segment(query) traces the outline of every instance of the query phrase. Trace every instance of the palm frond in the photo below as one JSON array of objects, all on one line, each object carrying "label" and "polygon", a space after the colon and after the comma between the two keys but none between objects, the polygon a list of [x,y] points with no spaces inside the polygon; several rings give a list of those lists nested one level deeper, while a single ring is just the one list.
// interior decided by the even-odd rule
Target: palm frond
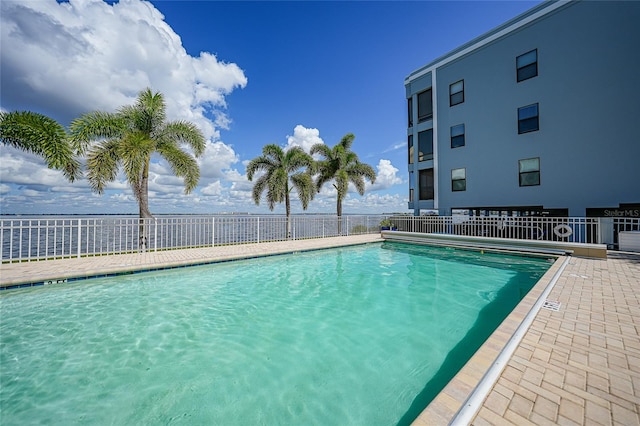
[{"label": "palm frond", "polygon": [[338,145],[342,147],[345,151],[349,151],[352,145],[355,138],[355,134],[349,133],[342,138]]},{"label": "palm frond", "polygon": [[313,155],[318,154],[321,156],[326,160],[330,159],[332,156],[332,151],[330,147],[323,143],[315,143],[310,149],[310,155]]},{"label": "palm frond", "polygon": [[81,176],[80,164],[70,143],[68,135],[64,127],[54,120],[44,115],[27,111],[0,112],[0,140],[5,144],[42,156],[49,168],[61,170],[70,182]]},{"label": "palm frond", "polygon": [[276,144],[268,144],[263,147],[263,155],[271,158],[276,162],[281,163],[285,160],[284,159],[285,154],[282,148]]},{"label": "palm frond", "polygon": [[315,186],[311,175],[307,173],[301,172],[291,176],[291,180],[298,194],[300,200],[302,204],[303,210],[306,210],[310,202],[314,198],[315,192]]},{"label": "palm frond", "polygon": [[175,121],[166,124],[158,136],[159,141],[169,140],[188,145],[193,150],[195,157],[200,157],[204,152],[206,146],[206,142],[204,136],[200,130],[195,124],[185,121]]},{"label": "palm frond", "polygon": [[[147,88],[140,92],[135,105],[132,109],[133,114],[129,114],[134,120],[137,129],[154,136],[155,132],[162,128],[166,119],[166,106],[163,95],[159,92],[153,93],[150,88]],[[124,109],[119,110],[124,114]]]},{"label": "palm frond", "polygon": [[[256,205],[259,205],[263,193],[267,187],[268,183],[268,175],[263,175],[257,179],[252,191],[252,196],[254,201]],[[273,208],[270,209],[273,210]]]},{"label": "palm frond", "polygon": [[328,182],[333,180],[337,193],[338,214],[340,214],[342,201],[348,192],[348,186],[351,181],[360,195],[364,195],[365,187],[364,179],[367,178],[373,183],[375,180],[375,172],[371,166],[360,162],[357,154],[350,149],[355,138],[354,134],[348,133],[333,148],[329,148],[321,144],[314,145],[311,150],[312,154],[318,153],[323,157],[322,161],[317,162],[315,169],[318,173],[316,180],[316,190],[319,192],[322,186]]},{"label": "palm frond", "polygon": [[300,147],[293,147],[286,152],[284,161],[287,172],[294,172],[301,168],[312,168],[313,161],[312,157],[308,154]]},{"label": "palm frond", "polygon": [[109,140],[95,145],[89,152],[87,158],[88,175],[87,175],[89,183],[93,191],[102,194],[107,183],[115,180],[117,175],[120,160],[119,151],[119,141],[115,140]]},{"label": "palm frond", "polygon": [[142,197],[142,180],[144,176],[144,172],[148,167],[151,155],[155,149],[154,141],[150,140],[144,132],[132,132],[127,134],[119,141],[118,150],[118,155],[121,161],[124,172],[138,199]]},{"label": "palm frond", "polygon": [[89,143],[96,140],[115,139],[123,136],[127,130],[126,120],[121,115],[110,113],[97,111],[82,115],[82,116],[72,121],[70,128],[70,140],[73,147],[80,153],[84,153],[88,147]]},{"label": "palm frond", "polygon": [[273,169],[277,167],[277,164],[271,159],[265,156],[260,156],[250,161],[246,167],[247,177],[249,181],[252,181],[253,177],[255,173],[261,170],[267,171]]},{"label": "palm frond", "polygon": [[185,191],[186,195],[194,190],[198,183],[200,175],[200,169],[194,157],[182,150],[175,144],[164,144],[158,147],[157,151],[169,164],[173,172],[176,176],[184,178]]}]

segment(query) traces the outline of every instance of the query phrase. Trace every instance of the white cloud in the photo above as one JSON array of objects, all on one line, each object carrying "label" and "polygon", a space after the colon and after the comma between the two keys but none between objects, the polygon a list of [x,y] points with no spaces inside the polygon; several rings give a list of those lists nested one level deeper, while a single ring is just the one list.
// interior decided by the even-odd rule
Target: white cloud
[{"label": "white cloud", "polygon": [[287,136],[287,144],[285,149],[289,149],[295,146],[301,147],[304,151],[308,153],[311,147],[317,143],[324,143],[319,134],[319,130],[314,128],[306,128],[299,124],[294,128],[294,132],[292,136]]},{"label": "white cloud", "polygon": [[[208,185],[212,180],[223,178],[238,158],[232,147],[219,140],[219,129],[228,128],[231,121],[226,112],[226,96],[236,89],[246,87],[247,79],[239,65],[221,61],[213,53],[201,52],[197,57],[187,54],[180,38],[164,20],[164,16],[149,2],[138,0],[124,0],[111,4],[98,0],[75,0],[59,3],[54,0],[28,2],[7,0],[0,3],[0,59],[2,63],[2,110],[33,110],[49,115],[65,124],[82,113],[94,110],[114,111],[121,106],[133,104],[140,90],[149,87],[164,94],[168,120],[187,120],[196,124],[203,132],[207,140],[206,150],[199,162],[201,169],[201,184]],[[49,170],[39,157],[4,146],[0,152],[2,193],[11,195],[3,197],[3,210],[23,209],[28,194],[49,192],[49,197],[67,197],[71,201],[71,194],[84,195],[86,201],[81,210],[108,212],[102,207],[107,203],[126,203],[115,207],[121,211],[135,200],[122,173],[108,186],[104,197],[91,197],[88,182],[83,179],[70,184],[59,171]],[[184,181],[175,177],[166,162],[153,159],[150,171],[150,195],[163,200],[164,205],[195,200],[184,195]],[[113,190],[126,192],[113,194]]]},{"label": "white cloud", "polygon": [[235,152],[231,146],[218,141],[219,142],[207,142],[206,148],[203,156],[198,159],[198,163],[200,167],[201,178],[219,178],[224,176],[224,171],[230,169],[232,165],[239,161],[238,155]]},{"label": "white cloud", "polygon": [[[65,124],[82,113],[94,110],[112,111],[135,102],[138,92],[148,86],[164,94],[169,120],[181,119],[191,121],[201,128],[207,139],[204,155],[198,160],[201,176],[198,189],[185,196],[183,180],[174,176],[167,163],[154,156],[151,164],[149,185],[151,210],[158,213],[235,211],[268,212],[265,202],[256,207],[252,199],[253,182],[248,181],[242,165],[246,166],[233,147],[220,140],[220,129],[228,128],[231,121],[226,112],[227,96],[235,90],[246,86],[247,79],[239,65],[225,62],[205,51],[193,57],[187,53],[180,38],[164,20],[163,15],[149,2],[138,0],[124,0],[111,4],[98,0],[72,0],[58,3],[54,0],[23,1],[1,0],[0,5],[0,60],[2,64],[2,110],[31,110],[49,115]],[[0,190],[3,212],[63,213],[137,213],[137,203],[123,174],[119,173],[115,182],[109,183],[103,195],[92,194],[86,178],[69,184],[61,172],[48,169],[40,157],[8,147],[0,146]],[[397,169],[386,159],[377,164],[377,182],[373,185],[367,184],[367,192],[363,198],[352,188],[345,201],[345,211],[369,213],[378,211],[394,200],[376,192],[401,183]],[[319,130],[298,124],[286,139],[285,149],[298,145],[308,152],[312,145],[323,142]],[[328,183],[312,202],[308,211],[335,213],[335,189]],[[302,212],[294,193],[294,212]],[[284,206],[277,205],[274,213],[283,213]],[[399,149],[406,146],[403,142],[392,148]]]},{"label": "white cloud", "polygon": [[378,165],[376,166],[377,170],[376,179],[375,183],[371,186],[370,190],[374,191],[382,189],[386,189],[392,186],[403,183],[403,180],[396,175],[399,170],[392,165],[390,160],[380,159]]},{"label": "white cloud", "polygon": [[386,153],[395,151],[399,150],[403,150],[407,148],[407,143],[405,142],[398,142],[383,151],[382,152],[382,153]]},{"label": "white cloud", "polygon": [[205,195],[209,195],[218,196],[222,194],[222,190],[223,190],[221,182],[218,180],[209,184],[205,187],[200,190],[201,193]]},{"label": "white cloud", "polygon": [[[134,102],[138,92],[148,86],[164,94],[169,119],[186,119],[199,125],[206,137],[215,140],[219,137],[218,127],[228,125],[229,120],[223,110],[226,105],[225,97],[236,88],[245,86],[248,80],[237,64],[221,62],[212,53],[202,52],[196,57],[188,55],[179,37],[164,20],[164,16],[149,2],[137,0],[123,0],[112,5],[96,0],[72,0],[60,4],[54,0],[28,2],[6,1],[1,2],[1,27],[3,76],[3,106],[12,109],[32,109],[34,103],[40,109],[67,109],[71,119],[79,113],[95,110],[112,110]],[[22,99],[29,99],[30,105],[20,105]]]},{"label": "white cloud", "polygon": [[67,187],[71,185],[60,171],[48,169],[42,159],[36,155],[21,151],[11,147],[5,146],[0,146],[0,155],[2,166],[0,169],[0,181],[4,183],[11,183],[19,185],[37,185],[61,187]]}]

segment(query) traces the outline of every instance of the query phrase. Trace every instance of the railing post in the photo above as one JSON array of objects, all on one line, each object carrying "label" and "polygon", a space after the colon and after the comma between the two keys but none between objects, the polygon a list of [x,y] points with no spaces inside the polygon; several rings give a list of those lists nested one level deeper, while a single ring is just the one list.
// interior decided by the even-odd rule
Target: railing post
[{"label": "railing post", "polygon": [[154,252],[157,252],[158,231],[158,222],[157,218],[154,218]]},{"label": "railing post", "polygon": [[256,239],[257,243],[260,243],[260,219],[259,215],[256,219],[257,223],[256,228],[257,226],[257,232]]},{"label": "railing post", "polygon": [[77,248],[77,257],[80,258],[81,256],[81,225],[82,219],[78,219],[78,228],[77,235],[78,239]]},{"label": "railing post", "polygon": [[211,233],[212,237],[211,246],[214,247],[215,245],[215,216],[213,216],[212,219],[212,231]]}]

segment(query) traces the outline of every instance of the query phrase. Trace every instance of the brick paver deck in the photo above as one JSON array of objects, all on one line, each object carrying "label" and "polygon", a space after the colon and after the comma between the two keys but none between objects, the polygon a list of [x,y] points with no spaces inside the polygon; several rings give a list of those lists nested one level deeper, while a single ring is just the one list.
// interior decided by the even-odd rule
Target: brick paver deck
[{"label": "brick paver deck", "polygon": [[[572,257],[547,298],[561,303],[559,311],[541,309],[486,398],[473,421],[473,425],[640,425],[640,255],[610,254],[608,259],[593,259]],[[0,287],[23,282],[89,276],[108,273],[206,262],[380,241],[379,234],[288,242],[268,243],[69,259],[40,262],[3,264],[0,269]],[[418,425],[448,424],[473,386],[468,379],[472,376],[479,378],[511,335],[499,329],[465,368],[472,373],[463,377],[462,385],[454,385],[437,398],[439,405],[433,404],[414,422]],[[513,330],[532,306],[519,306],[502,324]],[[527,297],[535,299],[541,290],[536,293]]]},{"label": "brick paver deck", "polygon": [[547,299],[561,302],[559,311],[541,309],[472,423],[479,425],[640,425],[640,255],[625,255],[610,254],[607,260],[572,258]]}]

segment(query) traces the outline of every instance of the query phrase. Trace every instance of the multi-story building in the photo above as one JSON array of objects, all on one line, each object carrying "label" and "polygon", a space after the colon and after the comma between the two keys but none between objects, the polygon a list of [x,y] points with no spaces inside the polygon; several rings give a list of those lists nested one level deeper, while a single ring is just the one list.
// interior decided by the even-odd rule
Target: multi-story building
[{"label": "multi-story building", "polygon": [[600,216],[606,210],[614,215],[640,216],[640,129],[633,124],[640,120],[640,2],[551,1],[542,3],[527,12],[411,73],[405,80],[408,103],[408,127],[409,207],[417,215],[434,209],[441,215],[449,215],[458,209],[480,214],[579,216],[591,215]]}]

